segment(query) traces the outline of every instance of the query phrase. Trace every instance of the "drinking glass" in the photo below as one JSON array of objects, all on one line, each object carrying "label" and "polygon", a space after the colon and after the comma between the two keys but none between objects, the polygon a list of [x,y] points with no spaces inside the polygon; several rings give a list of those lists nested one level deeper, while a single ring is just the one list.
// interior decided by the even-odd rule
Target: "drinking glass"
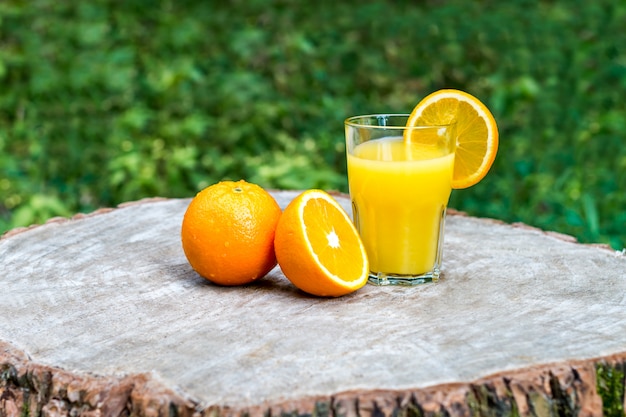
[{"label": "drinking glass", "polygon": [[345,128],[349,190],[353,211],[353,219],[363,241],[369,258],[370,270],[369,282],[378,285],[410,285],[438,281],[441,271],[444,228],[446,209],[452,189],[451,185],[453,172],[455,144],[454,124],[441,126],[406,126],[408,114],[374,114],[351,117],[345,120]]}]

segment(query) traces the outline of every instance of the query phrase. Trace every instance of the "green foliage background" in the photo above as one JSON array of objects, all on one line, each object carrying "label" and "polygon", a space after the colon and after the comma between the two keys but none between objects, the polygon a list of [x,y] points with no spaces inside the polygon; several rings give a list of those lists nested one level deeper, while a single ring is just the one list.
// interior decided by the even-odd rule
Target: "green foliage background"
[{"label": "green foliage background", "polygon": [[474,215],[517,221],[574,235],[583,242],[606,242],[618,250],[626,246],[626,30],[626,2],[610,0],[584,1],[362,1],[308,2],[284,0],[180,1],[123,0],[2,0],[0,6],[0,231],[149,196],[188,197],[218,180],[243,178],[269,188],[320,188],[347,191],[343,120],[350,115],[379,112],[409,112],[422,97],[439,88],[460,88],[480,98],[492,110],[499,124],[501,145],[494,167],[486,179],[472,188],[453,192],[451,206]]}]

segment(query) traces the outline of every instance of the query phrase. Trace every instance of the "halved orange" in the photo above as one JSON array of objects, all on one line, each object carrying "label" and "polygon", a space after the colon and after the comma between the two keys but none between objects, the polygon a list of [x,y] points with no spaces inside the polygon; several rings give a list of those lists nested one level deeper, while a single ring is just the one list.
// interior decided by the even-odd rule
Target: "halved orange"
[{"label": "halved orange", "polygon": [[494,117],[487,107],[475,97],[465,92],[452,89],[444,89],[435,92],[424,98],[413,110],[407,122],[407,126],[428,125],[444,125],[456,122],[456,141],[455,160],[452,187],[456,189],[466,188],[476,184],[486,175],[494,162],[498,147],[498,128]]},{"label": "halved orange", "polygon": [[369,266],[365,249],[358,233],[350,218],[343,208],[327,193],[321,190],[307,190],[296,197],[284,210],[277,225],[274,242],[276,256],[280,267],[284,274],[297,288],[312,295],[337,297],[350,293],[364,286],[368,280]]}]

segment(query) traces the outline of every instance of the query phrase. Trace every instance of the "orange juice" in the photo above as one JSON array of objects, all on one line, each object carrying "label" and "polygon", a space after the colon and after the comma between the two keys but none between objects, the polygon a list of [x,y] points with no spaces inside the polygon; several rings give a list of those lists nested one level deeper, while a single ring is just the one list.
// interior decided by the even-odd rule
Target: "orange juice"
[{"label": "orange juice", "polygon": [[371,272],[392,275],[408,275],[415,276],[432,271],[439,263],[445,210],[450,196],[454,159],[454,153],[439,147],[415,143],[406,143],[400,136],[375,139],[359,144],[347,155],[348,178],[354,219],[368,254]]}]

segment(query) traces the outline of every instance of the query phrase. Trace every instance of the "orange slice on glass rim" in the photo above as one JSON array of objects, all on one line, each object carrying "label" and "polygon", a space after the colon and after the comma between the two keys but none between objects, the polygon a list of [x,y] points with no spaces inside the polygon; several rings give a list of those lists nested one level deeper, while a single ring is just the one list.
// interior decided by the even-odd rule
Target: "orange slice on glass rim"
[{"label": "orange slice on glass rim", "polygon": [[367,256],[361,238],[346,211],[326,192],[319,190],[307,190],[295,198],[285,209],[280,218],[275,232],[274,245],[278,263],[285,276],[300,290],[318,296],[341,296],[355,291],[365,285],[368,279],[369,267]]},{"label": "orange slice on glass rim", "polygon": [[496,122],[492,114],[486,106],[475,97],[463,91],[451,89],[445,89],[434,92],[426,97],[414,108],[407,121],[407,126],[428,125],[444,125],[456,122],[456,139],[455,160],[452,187],[456,189],[466,188],[476,184],[482,180],[488,172],[494,162],[498,147],[498,130]]}]

